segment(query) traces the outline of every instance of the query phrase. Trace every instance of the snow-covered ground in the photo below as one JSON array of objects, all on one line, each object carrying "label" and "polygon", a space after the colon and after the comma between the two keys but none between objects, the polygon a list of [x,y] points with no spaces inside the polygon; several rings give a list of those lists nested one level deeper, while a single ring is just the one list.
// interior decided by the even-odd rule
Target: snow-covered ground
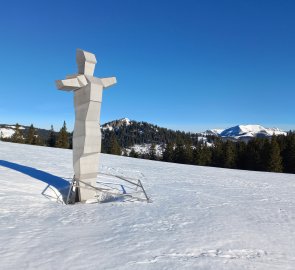
[{"label": "snow-covered ground", "polygon": [[[153,144],[145,144],[139,145],[141,144],[136,144],[129,148],[127,148],[125,149],[127,154],[129,155],[132,149],[137,153],[141,155],[148,154],[150,153],[150,149],[152,145]],[[155,147],[155,154],[159,157],[161,157],[163,154],[163,146],[159,144],[156,144]]]},{"label": "snow-covered ground", "polygon": [[295,269],[295,175],[242,171],[174,164],[109,155],[102,155],[100,166],[131,171],[142,172],[145,176],[143,184],[154,202],[150,203],[138,202],[134,203],[116,202],[101,204],[88,204],[64,205],[52,201],[41,194],[48,183],[63,186],[66,182],[58,177],[68,178],[72,176],[71,159],[72,152],[67,150],[0,142],[0,255],[1,269],[215,269]]},{"label": "snow-covered ground", "polygon": [[[12,125],[7,125],[4,127],[0,127],[0,139],[1,137],[4,138],[9,138],[15,133],[15,129],[16,127]],[[22,130],[25,129],[23,126],[21,126],[18,128]]]}]

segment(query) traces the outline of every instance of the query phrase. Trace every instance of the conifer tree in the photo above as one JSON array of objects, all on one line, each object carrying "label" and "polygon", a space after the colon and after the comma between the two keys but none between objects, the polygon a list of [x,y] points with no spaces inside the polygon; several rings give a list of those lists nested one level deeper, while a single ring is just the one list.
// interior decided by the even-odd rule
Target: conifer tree
[{"label": "conifer tree", "polygon": [[184,164],[186,159],[185,157],[185,153],[184,144],[182,140],[180,139],[178,139],[176,143],[176,146],[174,151],[173,162]]},{"label": "conifer tree", "polygon": [[73,149],[73,131],[72,133],[68,133],[69,137],[69,149]]},{"label": "conifer tree", "polygon": [[199,145],[202,143],[197,142],[196,143],[192,152],[192,164],[197,165],[199,165],[199,161],[200,151],[201,146]]},{"label": "conifer tree", "polygon": [[166,145],[165,149],[163,153],[163,161],[169,162],[173,162],[173,158],[174,144],[170,142],[169,141]]},{"label": "conifer tree", "polygon": [[68,134],[66,126],[66,122],[64,120],[63,126],[60,130],[60,131],[57,138],[57,147],[62,148],[69,148],[69,141]]},{"label": "conifer tree", "polygon": [[137,152],[133,149],[135,148],[132,148],[129,154],[129,157],[138,158],[138,153],[135,153]]},{"label": "conifer tree", "polygon": [[202,145],[200,144],[197,149],[198,153],[198,161],[197,159],[198,165],[204,166],[207,166],[211,164],[212,154],[209,147],[205,144]]},{"label": "conifer tree", "polygon": [[254,170],[267,171],[269,171],[269,164],[271,147],[271,143],[269,138],[262,138],[260,139],[256,139],[257,143],[259,144],[259,148],[258,152],[259,156],[259,161],[258,168]]},{"label": "conifer tree", "polygon": [[247,147],[245,142],[237,142],[236,145],[236,150],[237,159],[236,161],[238,170],[239,169],[246,169],[246,147]]},{"label": "conifer tree", "polygon": [[29,128],[27,136],[25,142],[26,144],[37,145],[41,144],[40,139],[39,140],[38,136],[36,132],[36,130],[33,125],[32,123],[31,126]]},{"label": "conifer tree", "polygon": [[267,159],[267,165],[266,169],[267,171],[276,172],[282,172],[282,159],[280,151],[280,148],[276,138],[276,136],[272,136],[271,142],[269,145],[269,151]]},{"label": "conifer tree", "polygon": [[17,143],[23,143],[24,141],[23,134],[21,130],[20,131],[20,126],[17,122],[15,126],[15,131],[11,138],[11,141]]},{"label": "conifer tree", "polygon": [[193,162],[193,153],[192,146],[190,141],[188,141],[184,146],[184,158],[183,163],[186,164],[192,164]]},{"label": "conifer tree", "polygon": [[120,145],[119,145],[115,135],[113,132],[110,140],[109,151],[108,153],[110,154],[117,155],[121,155],[121,150]]},{"label": "conifer tree", "polygon": [[261,157],[263,144],[261,139],[256,138],[249,141],[246,147],[245,154],[245,169],[250,170],[261,170],[262,166],[261,164],[263,159]]},{"label": "conifer tree", "polygon": [[102,138],[101,149],[101,153],[107,153],[106,148],[107,150],[106,141],[104,137]]},{"label": "conifer tree", "polygon": [[291,173],[295,173],[295,133],[288,132],[286,139],[287,140],[285,150],[284,148],[283,154],[284,168],[284,172]]},{"label": "conifer tree", "polygon": [[51,127],[49,135],[47,141],[47,145],[50,147],[55,147],[56,145],[56,135],[54,131],[53,125],[51,125]]},{"label": "conifer tree", "polygon": [[217,138],[216,139],[214,142],[214,144],[212,150],[212,165],[218,167],[222,167],[223,163],[223,143],[221,139]]},{"label": "conifer tree", "polygon": [[149,155],[149,159],[154,160],[158,159],[157,158],[156,151],[156,145],[153,143],[152,143],[149,150],[149,154],[147,155]]},{"label": "conifer tree", "polygon": [[226,141],[224,145],[223,158],[223,166],[226,168],[236,168],[236,160],[235,143],[228,140],[229,141]]}]

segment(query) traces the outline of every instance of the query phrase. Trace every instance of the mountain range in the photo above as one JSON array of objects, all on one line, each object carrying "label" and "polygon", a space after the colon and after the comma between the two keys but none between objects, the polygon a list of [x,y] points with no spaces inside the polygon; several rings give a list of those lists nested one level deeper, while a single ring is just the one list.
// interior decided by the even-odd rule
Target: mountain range
[{"label": "mountain range", "polygon": [[259,137],[261,138],[266,137],[270,137],[273,135],[286,135],[287,133],[277,128],[267,128],[260,125],[238,125],[225,129],[216,129],[208,130],[200,134],[207,135],[213,135],[225,138],[232,138],[238,140],[250,139],[255,137]]},{"label": "mountain range", "polygon": [[[120,145],[125,148],[129,148],[135,145],[137,146],[154,143],[158,145],[167,143],[169,139],[176,140],[177,135],[185,138],[202,138],[210,136],[217,136],[226,139],[247,141],[252,138],[257,137],[270,137],[273,135],[286,135],[286,132],[276,128],[267,128],[260,125],[238,125],[224,129],[216,129],[206,130],[205,132],[197,133],[190,133],[172,130],[160,127],[156,125],[145,122],[140,122],[128,119],[129,118],[122,118],[122,119],[111,121],[106,123],[101,126],[103,137],[105,139],[113,133],[120,137],[119,142]],[[0,124],[0,138],[9,138],[14,134],[15,126],[16,125]],[[36,128],[38,135],[45,140],[49,134],[49,130],[45,129]],[[20,125],[20,129],[26,134],[29,128],[28,126]]]}]

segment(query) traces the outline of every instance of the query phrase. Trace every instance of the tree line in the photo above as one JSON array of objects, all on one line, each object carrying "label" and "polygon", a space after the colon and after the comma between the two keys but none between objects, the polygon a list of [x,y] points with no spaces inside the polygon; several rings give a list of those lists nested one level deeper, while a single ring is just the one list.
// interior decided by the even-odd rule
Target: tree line
[{"label": "tree line", "polygon": [[[119,154],[124,153],[124,149],[129,148],[136,144],[166,144],[169,142],[176,142],[177,138],[179,138],[185,142],[196,141],[197,139],[197,135],[193,133],[189,133],[171,130],[144,122],[137,122],[133,121],[131,125],[123,125],[119,128],[111,130],[107,129],[102,129],[102,153]],[[23,129],[19,124],[15,124],[15,132],[11,138],[2,138],[3,141],[7,141],[19,143],[25,143],[53,147],[68,148],[72,148],[72,139],[73,133],[67,131],[66,122],[64,121],[63,125],[59,132],[55,132],[52,125],[50,131],[38,129],[33,126],[33,124],[28,128]],[[1,133],[0,138],[1,140]]]},{"label": "tree line", "polygon": [[270,138],[254,138],[247,142],[237,141],[223,140],[217,137],[213,140],[213,144],[208,147],[207,143],[199,142],[194,145],[190,144],[185,144],[179,140],[176,144],[168,143],[165,148],[162,159],[163,161],[187,164],[218,167],[236,169],[262,171],[274,172],[295,173],[295,132],[290,132],[285,136],[273,136]]},{"label": "tree line", "polygon": [[[286,136],[282,135],[263,138],[253,138],[247,142],[226,140],[219,137],[210,135],[204,140],[199,141],[197,136],[193,134],[163,129],[162,134],[156,136],[161,137],[163,141],[151,138],[143,140],[143,143],[150,143],[150,147],[148,152],[143,154],[137,153],[131,145],[131,150],[128,154],[125,147],[130,145],[123,143],[131,139],[126,131],[124,136],[121,128],[117,130],[106,131],[103,143],[103,152],[118,155],[122,154],[130,157],[147,159],[163,161],[176,163],[237,169],[274,172],[295,173],[295,132],[288,132]],[[162,145],[164,150],[162,156],[156,155],[156,144]],[[143,134],[144,133],[137,130],[137,133]]]},{"label": "tree line", "polygon": [[[18,123],[15,125],[14,134],[10,137],[5,138],[0,133],[0,139],[3,141],[18,143],[44,146],[61,148],[68,149],[72,149],[72,139],[73,133],[69,133],[67,130],[66,122],[64,121],[63,125],[59,132],[54,131],[52,124],[47,136],[41,136],[36,128],[31,124],[29,128],[24,130]],[[116,136],[113,132],[107,136],[103,136],[102,143],[102,152],[105,153],[113,154],[117,155],[121,155],[122,151]]]},{"label": "tree line", "polygon": [[63,125],[59,132],[55,132],[52,125],[47,138],[45,138],[39,135],[37,130],[32,123],[27,130],[23,130],[18,123],[15,125],[15,129],[14,133],[11,137],[5,138],[1,135],[1,140],[10,142],[27,144],[45,146],[63,148],[72,148],[72,138],[71,133],[67,132],[66,122],[64,121]]},{"label": "tree line", "polygon": [[[152,125],[142,122],[129,126],[124,126],[115,130],[102,130],[102,153],[130,156],[131,157],[194,165],[209,166],[227,168],[248,170],[291,173],[295,173],[295,132],[290,132],[285,136],[282,135],[269,138],[256,138],[252,139],[248,142],[224,140],[218,137],[212,136],[208,136],[205,141],[199,141],[197,135],[178,131],[174,131]],[[25,132],[21,129],[20,125],[16,124],[14,134],[9,138],[0,138],[5,141],[72,149],[72,134],[67,131],[65,120],[59,132],[55,132],[52,125],[46,138],[39,136],[38,131],[32,124]],[[144,154],[136,153],[132,146],[135,144],[144,144],[150,143],[150,147],[148,152]],[[156,152],[156,144],[162,145],[164,150],[162,156],[158,156]],[[128,153],[126,150],[128,147],[132,149]]]}]

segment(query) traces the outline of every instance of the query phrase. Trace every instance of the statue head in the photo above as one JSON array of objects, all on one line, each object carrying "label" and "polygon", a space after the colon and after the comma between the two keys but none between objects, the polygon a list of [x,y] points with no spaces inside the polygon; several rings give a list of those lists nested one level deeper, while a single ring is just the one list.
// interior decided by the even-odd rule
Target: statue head
[{"label": "statue head", "polygon": [[78,73],[81,74],[93,76],[96,63],[97,63],[95,55],[89,52],[84,51],[80,49],[77,49],[76,54],[76,59],[78,67]]}]

